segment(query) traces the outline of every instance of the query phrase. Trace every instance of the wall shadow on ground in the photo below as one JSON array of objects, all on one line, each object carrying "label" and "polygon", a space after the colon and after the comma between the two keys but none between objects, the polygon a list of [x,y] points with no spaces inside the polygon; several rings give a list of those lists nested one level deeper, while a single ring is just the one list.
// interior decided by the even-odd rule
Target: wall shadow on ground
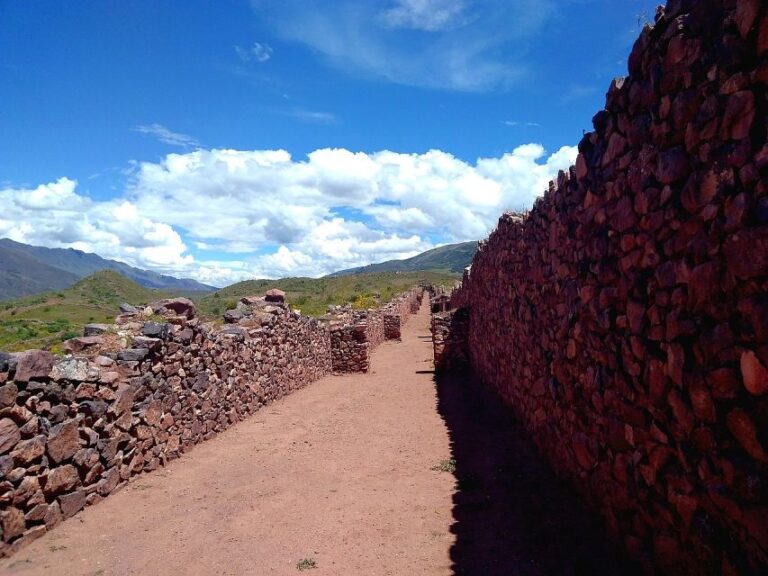
[{"label": "wall shadow on ground", "polygon": [[461,576],[520,576],[549,575],[566,576],[633,575],[641,573],[606,536],[595,516],[581,506],[576,494],[549,469],[529,436],[509,408],[468,374],[438,374],[435,378],[438,395],[438,409],[448,428],[456,467],[457,485],[454,500],[452,531],[456,539],[451,551],[454,574]]}]

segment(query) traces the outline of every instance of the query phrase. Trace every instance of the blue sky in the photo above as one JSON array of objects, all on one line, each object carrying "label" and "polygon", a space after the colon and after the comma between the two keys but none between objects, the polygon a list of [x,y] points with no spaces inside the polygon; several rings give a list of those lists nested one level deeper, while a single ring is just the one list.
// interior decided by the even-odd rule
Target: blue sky
[{"label": "blue sky", "polygon": [[219,284],[255,276],[319,275],[339,268],[410,255],[441,243],[479,238],[488,233],[503,210],[529,207],[549,178],[572,161],[583,130],[589,130],[612,77],[626,73],[626,59],[643,22],[651,20],[655,2],[592,0],[270,0],[206,2],[0,0],[0,199],[7,208],[0,216],[0,235],[34,244],[76,247],[147,268]]}]

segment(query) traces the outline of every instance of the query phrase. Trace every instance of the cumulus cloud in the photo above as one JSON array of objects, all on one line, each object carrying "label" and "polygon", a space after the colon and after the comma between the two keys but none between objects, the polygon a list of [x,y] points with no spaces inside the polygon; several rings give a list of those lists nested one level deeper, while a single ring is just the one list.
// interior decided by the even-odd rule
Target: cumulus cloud
[{"label": "cumulus cloud", "polygon": [[158,123],[136,126],[132,128],[133,131],[152,136],[161,142],[171,146],[186,148],[194,148],[200,146],[200,142],[191,136],[184,134],[175,132],[164,126]]},{"label": "cumulus cloud", "polygon": [[566,146],[548,156],[540,145],[528,143],[498,158],[482,158],[471,164],[438,149],[412,155],[388,151],[367,153],[338,149],[319,149],[298,160],[283,150],[250,150],[204,149],[168,155],[159,162],[140,162],[121,197],[100,202],[78,192],[76,182],[65,178],[33,188],[4,188],[0,194],[5,210],[0,219],[0,234],[22,242],[57,247],[74,247],[140,266],[221,285],[245,278],[296,275],[316,276],[381,260],[408,257],[441,243],[484,238],[503,210],[528,208],[545,189],[548,181],[574,161],[577,149]]},{"label": "cumulus cloud", "polygon": [[266,256],[253,266],[257,276],[320,276],[336,270],[359,266],[363,264],[386,259],[397,259],[409,257],[432,247],[432,245],[417,235],[406,236],[373,230],[361,223],[347,220],[338,217],[324,220],[310,230],[302,241],[291,247],[281,245],[275,253]]},{"label": "cumulus cloud", "polygon": [[538,33],[556,13],[557,3],[553,0],[395,0],[383,3],[378,0],[285,0],[277,2],[252,1],[255,9],[283,40],[306,45],[332,67],[354,74],[374,77],[405,85],[473,92],[508,89],[526,75],[528,63],[524,55],[527,44],[522,41]]},{"label": "cumulus cloud", "polygon": [[123,261],[133,265],[172,272],[186,271],[194,262],[179,234],[168,224],[148,217],[140,212],[134,204],[124,199],[98,202],[76,192],[77,182],[65,177],[57,181],[32,188],[0,188],[0,202],[4,208],[0,223],[0,237],[7,237],[19,242],[52,247],[70,247],[99,254],[104,257]]}]

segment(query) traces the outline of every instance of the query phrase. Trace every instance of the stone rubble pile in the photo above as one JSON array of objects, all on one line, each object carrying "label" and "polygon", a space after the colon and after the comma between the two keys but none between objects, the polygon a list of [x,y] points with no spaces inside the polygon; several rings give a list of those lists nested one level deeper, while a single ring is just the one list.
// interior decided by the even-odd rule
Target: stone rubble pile
[{"label": "stone rubble pile", "polygon": [[470,310],[469,350],[474,369],[512,405],[554,467],[600,511],[611,534],[623,542],[632,555],[671,574],[765,574],[768,569],[768,143],[768,4],[759,0],[672,0],[658,12],[655,25],[644,28],[629,57],[629,77],[613,81],[603,110],[594,117],[594,131],[582,138],[575,166],[559,178],[526,216],[506,214],[480,250],[451,304]]},{"label": "stone rubble pile", "polygon": [[327,324],[291,311],[281,291],[269,291],[265,297],[244,297],[235,310],[227,312],[225,325],[219,327],[199,321],[193,302],[183,298],[164,300],[142,309],[123,304],[114,325],[92,324],[85,327],[84,336],[67,341],[66,347],[72,354],[60,358],[40,349],[14,354],[0,353],[0,555],[9,554],[81,510],[120,489],[135,475],[151,471],[219,433],[269,403],[328,374],[342,364]]}]

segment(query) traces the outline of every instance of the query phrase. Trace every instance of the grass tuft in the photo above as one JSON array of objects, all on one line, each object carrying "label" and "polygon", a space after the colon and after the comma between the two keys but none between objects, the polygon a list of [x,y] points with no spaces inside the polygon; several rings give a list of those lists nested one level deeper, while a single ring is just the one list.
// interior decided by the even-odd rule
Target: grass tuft
[{"label": "grass tuft", "polygon": [[452,458],[450,459],[442,460],[440,463],[430,469],[432,470],[441,472],[454,473],[456,469],[456,460]]},{"label": "grass tuft", "polygon": [[312,558],[304,558],[297,563],[297,569],[300,571],[317,568],[317,562]]}]

